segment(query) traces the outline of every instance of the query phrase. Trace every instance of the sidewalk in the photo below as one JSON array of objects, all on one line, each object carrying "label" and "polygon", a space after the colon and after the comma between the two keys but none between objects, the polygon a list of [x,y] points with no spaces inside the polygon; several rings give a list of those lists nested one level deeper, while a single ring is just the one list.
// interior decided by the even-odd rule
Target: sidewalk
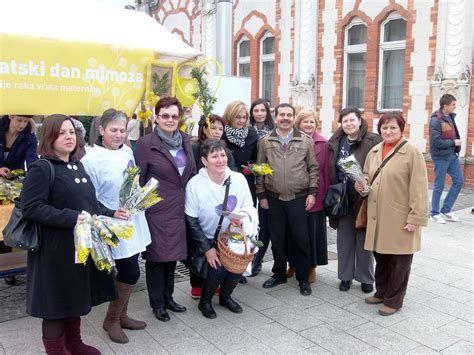
[{"label": "sidewalk", "polygon": [[[365,304],[359,283],[355,283],[349,292],[339,292],[336,272],[337,260],[331,260],[328,266],[317,268],[317,282],[313,286],[313,294],[308,297],[300,296],[295,279],[290,279],[288,283],[269,290],[261,288],[263,281],[270,276],[271,262],[265,262],[262,274],[249,279],[248,285],[240,285],[235,292],[235,297],[244,308],[244,314],[234,315],[214,302],[218,317],[214,320],[204,319],[197,308],[197,302],[189,298],[190,288],[188,280],[176,283],[175,300],[187,306],[188,311],[182,314],[171,314],[171,322],[163,323],[155,319],[148,305],[146,290],[136,292],[132,297],[129,308],[130,314],[149,323],[144,331],[126,331],[131,341],[126,345],[112,344],[100,326],[106,310],[106,305],[96,307],[88,316],[83,317],[82,332],[85,341],[97,347],[105,354],[278,354],[316,354],[388,353],[429,354],[433,353],[460,354],[474,353],[474,218],[469,207],[456,212],[463,222],[440,225],[430,222],[423,235],[423,250],[415,255],[409,286],[403,309],[392,317],[382,317],[377,314],[377,306]],[[42,354],[41,331],[41,320],[28,317],[0,323],[0,354]],[[335,245],[329,246],[334,251]]]}]

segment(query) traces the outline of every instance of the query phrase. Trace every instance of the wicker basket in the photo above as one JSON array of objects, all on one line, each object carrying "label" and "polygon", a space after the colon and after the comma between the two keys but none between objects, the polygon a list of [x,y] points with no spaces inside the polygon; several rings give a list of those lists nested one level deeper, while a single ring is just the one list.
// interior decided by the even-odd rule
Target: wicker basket
[{"label": "wicker basket", "polygon": [[244,240],[245,250],[244,254],[238,254],[231,251],[228,247],[226,243],[227,238],[230,234],[230,224],[227,229],[219,235],[217,241],[219,253],[219,258],[223,266],[229,271],[236,274],[240,274],[244,272],[249,264],[253,259],[255,253],[248,253],[247,249],[247,239],[241,227],[240,232]]},{"label": "wicker basket", "polygon": [[13,203],[5,205],[0,205],[0,241],[3,241],[3,236],[2,232],[9,220],[13,209],[14,205]]}]

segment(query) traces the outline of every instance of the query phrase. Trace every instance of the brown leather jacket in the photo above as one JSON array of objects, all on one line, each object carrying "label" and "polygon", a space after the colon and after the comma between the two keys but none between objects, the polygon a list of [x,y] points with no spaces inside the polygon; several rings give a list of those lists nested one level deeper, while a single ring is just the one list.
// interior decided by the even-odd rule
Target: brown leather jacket
[{"label": "brown leather jacket", "polygon": [[302,135],[300,131],[294,128],[293,137],[289,142],[287,151],[283,152],[281,143],[278,138],[276,131],[272,131],[269,135],[258,142],[257,151],[257,163],[267,163],[273,168],[273,175],[257,176],[256,183],[256,190],[259,200],[265,199],[269,193],[283,201],[289,201],[302,196],[306,196],[310,194],[316,194],[318,185],[319,171],[319,167],[315,157],[313,142],[309,137]]}]

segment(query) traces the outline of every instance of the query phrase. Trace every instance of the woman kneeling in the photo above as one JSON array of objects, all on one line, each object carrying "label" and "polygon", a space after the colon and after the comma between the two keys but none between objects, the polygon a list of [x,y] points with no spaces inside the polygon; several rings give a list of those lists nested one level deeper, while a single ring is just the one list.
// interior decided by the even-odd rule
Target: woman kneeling
[{"label": "woman kneeling", "polygon": [[[242,313],[242,307],[230,297],[237,284],[242,274],[231,273],[222,264],[219,258],[218,252],[214,244],[214,237],[220,221],[220,217],[226,192],[226,183],[230,182],[228,197],[225,210],[229,212],[238,212],[244,209],[254,215],[253,218],[257,218],[251,194],[245,177],[240,173],[231,171],[227,166],[226,147],[224,141],[206,140],[201,146],[200,155],[204,168],[200,169],[199,173],[189,181],[186,191],[186,204],[185,209],[188,234],[188,254],[192,260],[205,259],[202,267],[195,268],[205,279],[199,304],[199,309],[206,318],[215,318],[216,314],[211,303],[215,289],[220,285],[219,303],[234,313]],[[222,222],[223,231],[231,222],[234,224],[239,222],[225,218]]]}]

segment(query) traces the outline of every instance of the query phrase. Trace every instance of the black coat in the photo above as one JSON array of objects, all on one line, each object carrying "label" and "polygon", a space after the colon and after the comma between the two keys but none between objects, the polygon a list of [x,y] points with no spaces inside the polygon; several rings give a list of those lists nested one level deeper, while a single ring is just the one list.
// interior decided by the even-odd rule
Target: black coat
[{"label": "black coat", "polygon": [[42,246],[37,252],[28,252],[27,275],[27,311],[31,316],[49,319],[58,319],[85,315],[89,313],[92,306],[116,299],[116,292],[114,274],[96,270],[90,257],[87,266],[75,264],[75,251],[73,230],[80,212],[84,210],[92,214],[103,214],[111,216],[114,212],[102,206],[97,200],[94,188],[80,161],[68,163],[55,159],[50,159],[55,169],[55,178],[51,188],[49,184],[51,171],[49,165],[41,161],[34,162],[27,172],[21,196],[21,206],[24,217],[41,224]]},{"label": "black coat", "polygon": [[[246,165],[249,163],[255,163],[257,158],[257,148],[258,136],[256,130],[250,126],[248,134],[245,140],[245,145],[242,147],[236,145],[232,143],[228,140],[224,130],[223,138],[226,143],[227,147],[231,152],[235,160],[235,164],[238,168],[237,172],[243,173],[242,165]],[[253,199],[254,205],[256,205],[255,175],[244,175],[246,179]]]},{"label": "black coat", "polygon": [[30,123],[20,132],[10,148],[9,154],[6,160],[4,160],[5,143],[6,143],[5,135],[10,125],[10,120],[8,116],[4,116],[0,121],[0,167],[6,167],[11,170],[20,169],[24,169],[25,161],[28,168],[30,164],[38,159],[37,150],[38,143],[35,134],[31,132],[32,128]]},{"label": "black coat", "polygon": [[[200,156],[200,152],[201,142],[196,142],[191,145],[196,166],[196,172],[200,172],[199,171],[203,166],[202,161]],[[226,153],[228,160],[227,165],[232,171],[241,172],[241,169],[238,169],[235,163],[235,160],[231,152],[226,147]]]}]

